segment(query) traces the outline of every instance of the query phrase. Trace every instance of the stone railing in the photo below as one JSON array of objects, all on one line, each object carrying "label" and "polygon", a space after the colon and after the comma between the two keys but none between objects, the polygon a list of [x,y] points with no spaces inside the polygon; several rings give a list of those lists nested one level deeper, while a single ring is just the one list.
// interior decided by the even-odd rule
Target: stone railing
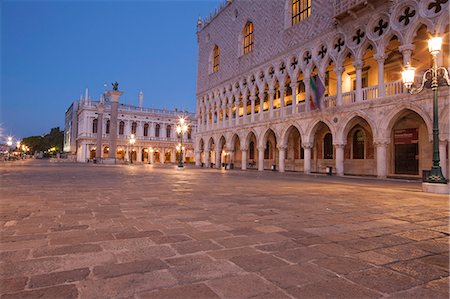
[{"label": "stone railing", "polygon": [[359,6],[365,5],[364,4],[368,1],[366,0],[335,0],[334,3],[334,16],[336,17],[341,15]]}]

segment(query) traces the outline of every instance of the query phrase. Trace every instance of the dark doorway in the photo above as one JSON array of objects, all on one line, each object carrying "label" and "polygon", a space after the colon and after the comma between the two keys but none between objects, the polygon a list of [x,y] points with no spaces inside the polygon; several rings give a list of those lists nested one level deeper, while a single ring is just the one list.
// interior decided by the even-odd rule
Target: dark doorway
[{"label": "dark doorway", "polygon": [[394,131],[395,149],[395,174],[419,175],[418,144],[418,129],[408,129],[396,130]]}]

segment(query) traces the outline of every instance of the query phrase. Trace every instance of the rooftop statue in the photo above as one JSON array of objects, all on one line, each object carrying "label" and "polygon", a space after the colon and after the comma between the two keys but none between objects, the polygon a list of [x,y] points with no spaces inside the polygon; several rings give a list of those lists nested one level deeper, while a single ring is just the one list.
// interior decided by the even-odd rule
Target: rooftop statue
[{"label": "rooftop statue", "polygon": [[114,91],[118,91],[118,86],[119,84],[116,80],[115,83],[112,83],[113,89]]}]

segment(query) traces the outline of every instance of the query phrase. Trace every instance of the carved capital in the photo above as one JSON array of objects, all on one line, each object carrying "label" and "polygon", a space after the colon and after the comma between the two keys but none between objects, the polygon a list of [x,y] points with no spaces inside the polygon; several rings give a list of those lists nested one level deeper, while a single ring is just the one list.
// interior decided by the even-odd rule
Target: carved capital
[{"label": "carved capital", "polygon": [[313,148],[313,143],[302,143],[302,147],[305,149],[309,149]]}]

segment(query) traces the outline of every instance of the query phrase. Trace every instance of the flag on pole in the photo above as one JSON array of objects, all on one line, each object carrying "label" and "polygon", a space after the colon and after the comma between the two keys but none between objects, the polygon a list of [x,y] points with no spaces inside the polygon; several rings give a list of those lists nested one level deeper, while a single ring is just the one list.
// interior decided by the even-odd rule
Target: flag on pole
[{"label": "flag on pole", "polygon": [[311,95],[312,96],[311,107],[312,110],[317,109],[321,110],[321,102],[325,92],[325,87],[323,82],[320,77],[320,76],[316,75],[312,77],[310,77]]}]

